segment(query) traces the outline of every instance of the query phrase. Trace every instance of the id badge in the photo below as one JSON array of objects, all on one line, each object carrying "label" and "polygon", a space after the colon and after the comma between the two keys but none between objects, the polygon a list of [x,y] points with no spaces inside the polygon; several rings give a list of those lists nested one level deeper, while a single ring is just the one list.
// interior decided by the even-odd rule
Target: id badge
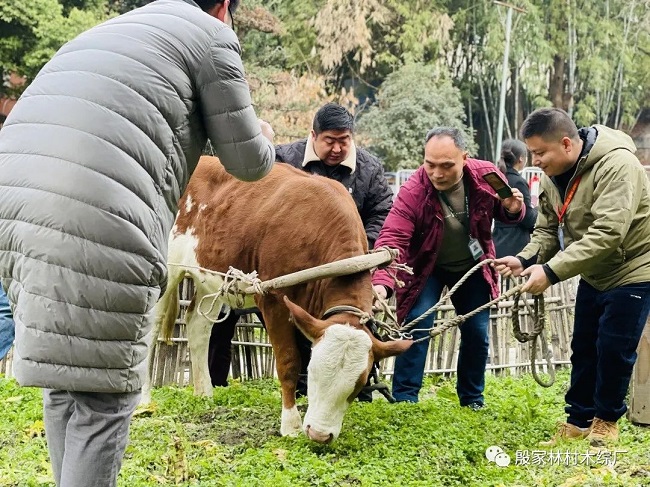
[{"label": "id badge", "polygon": [[475,260],[479,260],[481,256],[485,255],[484,254],[483,250],[478,240],[474,238],[470,238],[468,245],[470,251],[474,259]]},{"label": "id badge", "polygon": [[558,227],[558,238],[561,251],[565,251],[564,235],[563,228],[564,224],[559,224]]}]

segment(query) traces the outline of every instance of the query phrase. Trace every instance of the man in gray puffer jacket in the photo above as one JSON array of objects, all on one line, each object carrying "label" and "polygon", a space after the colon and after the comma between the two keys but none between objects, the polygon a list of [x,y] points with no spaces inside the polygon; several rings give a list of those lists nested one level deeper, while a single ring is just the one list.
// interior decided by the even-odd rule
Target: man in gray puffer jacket
[{"label": "man in gray puffer jacket", "polygon": [[147,345],[151,340],[151,311],[166,283],[167,240],[175,218],[177,203],[209,137],[226,170],[241,180],[260,180],[271,168],[275,159],[271,127],[255,116],[244,75],[237,36],[228,26],[239,0],[160,0],[96,26],[68,43],[47,63],[17,103],[0,132],[0,277],[13,305],[16,332],[14,374],[21,385],[44,387],[44,422],[57,486],[115,486],[127,440],[129,419],[138,402],[146,368]]}]

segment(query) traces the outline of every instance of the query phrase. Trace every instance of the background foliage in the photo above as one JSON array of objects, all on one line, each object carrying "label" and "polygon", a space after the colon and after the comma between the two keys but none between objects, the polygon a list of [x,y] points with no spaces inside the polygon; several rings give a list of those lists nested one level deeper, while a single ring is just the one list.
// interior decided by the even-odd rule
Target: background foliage
[{"label": "background foliage", "polygon": [[[459,90],[451,82],[447,76],[441,75],[435,66],[416,63],[408,63],[389,75],[379,89],[375,102],[361,118],[359,128],[361,135],[367,139],[367,146],[382,159],[387,169],[392,170],[399,168],[416,168],[421,164],[424,136],[429,129],[436,126],[456,126],[465,127],[465,116]],[[472,134],[468,132],[468,140],[472,141]],[[470,153],[476,148],[472,142]]]},{"label": "background foliage", "polygon": [[[313,112],[326,100],[342,100],[354,108],[364,129],[364,141],[385,158],[390,168],[418,165],[423,151],[419,148],[425,122],[420,113],[425,105],[432,116],[431,122],[463,123],[476,142],[475,156],[492,159],[496,137],[515,137],[525,116],[539,106],[558,106],[568,111],[579,125],[600,123],[630,131],[644,109],[650,108],[650,0],[517,0],[512,3],[524,12],[514,11],[506,104],[506,118],[503,134],[496,134],[498,102],[503,58],[506,9],[488,0],[244,0],[236,15],[236,27],[240,38],[258,112],[271,120],[282,141],[307,134]],[[114,15],[145,4],[148,0],[34,0],[27,2],[0,0],[0,68],[6,80],[12,71],[26,77],[27,84],[61,44],[79,32]],[[412,63],[426,66],[432,73],[390,99],[382,85],[413,79]],[[417,120],[409,124],[406,133],[365,117],[390,121],[396,110],[413,113]],[[18,94],[24,87],[4,84],[4,94]],[[449,98],[436,94],[436,89],[448,94]]]}]

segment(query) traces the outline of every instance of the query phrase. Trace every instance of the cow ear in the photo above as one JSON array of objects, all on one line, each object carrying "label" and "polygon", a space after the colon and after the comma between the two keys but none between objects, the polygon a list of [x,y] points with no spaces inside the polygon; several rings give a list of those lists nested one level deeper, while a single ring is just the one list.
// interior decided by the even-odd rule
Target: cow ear
[{"label": "cow ear", "polygon": [[413,343],[413,340],[398,340],[383,342],[371,336],[372,344],[372,350],[375,361],[379,361],[388,357],[398,355],[408,350]]},{"label": "cow ear", "polygon": [[286,305],[290,312],[293,321],[303,334],[312,342],[317,341],[322,335],[325,329],[323,322],[315,318],[298,305],[293,303],[286,295],[283,298]]}]

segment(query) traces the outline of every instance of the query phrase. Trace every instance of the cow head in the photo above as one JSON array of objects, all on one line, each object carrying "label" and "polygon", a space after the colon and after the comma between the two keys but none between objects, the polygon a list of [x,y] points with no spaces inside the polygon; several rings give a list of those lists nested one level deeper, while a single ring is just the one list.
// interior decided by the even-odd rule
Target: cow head
[{"label": "cow head", "polygon": [[338,323],[330,318],[326,321],[316,319],[299,306],[293,303],[285,296],[284,300],[296,325],[312,343],[312,354],[308,369],[308,407],[303,423],[305,432],[310,439],[322,443],[328,443],[337,438],[340,433],[344,414],[353,400],[367,381],[373,362],[402,353],[411,346],[412,341],[402,340],[387,342],[382,342],[373,337],[367,330],[355,327],[345,323]]}]

